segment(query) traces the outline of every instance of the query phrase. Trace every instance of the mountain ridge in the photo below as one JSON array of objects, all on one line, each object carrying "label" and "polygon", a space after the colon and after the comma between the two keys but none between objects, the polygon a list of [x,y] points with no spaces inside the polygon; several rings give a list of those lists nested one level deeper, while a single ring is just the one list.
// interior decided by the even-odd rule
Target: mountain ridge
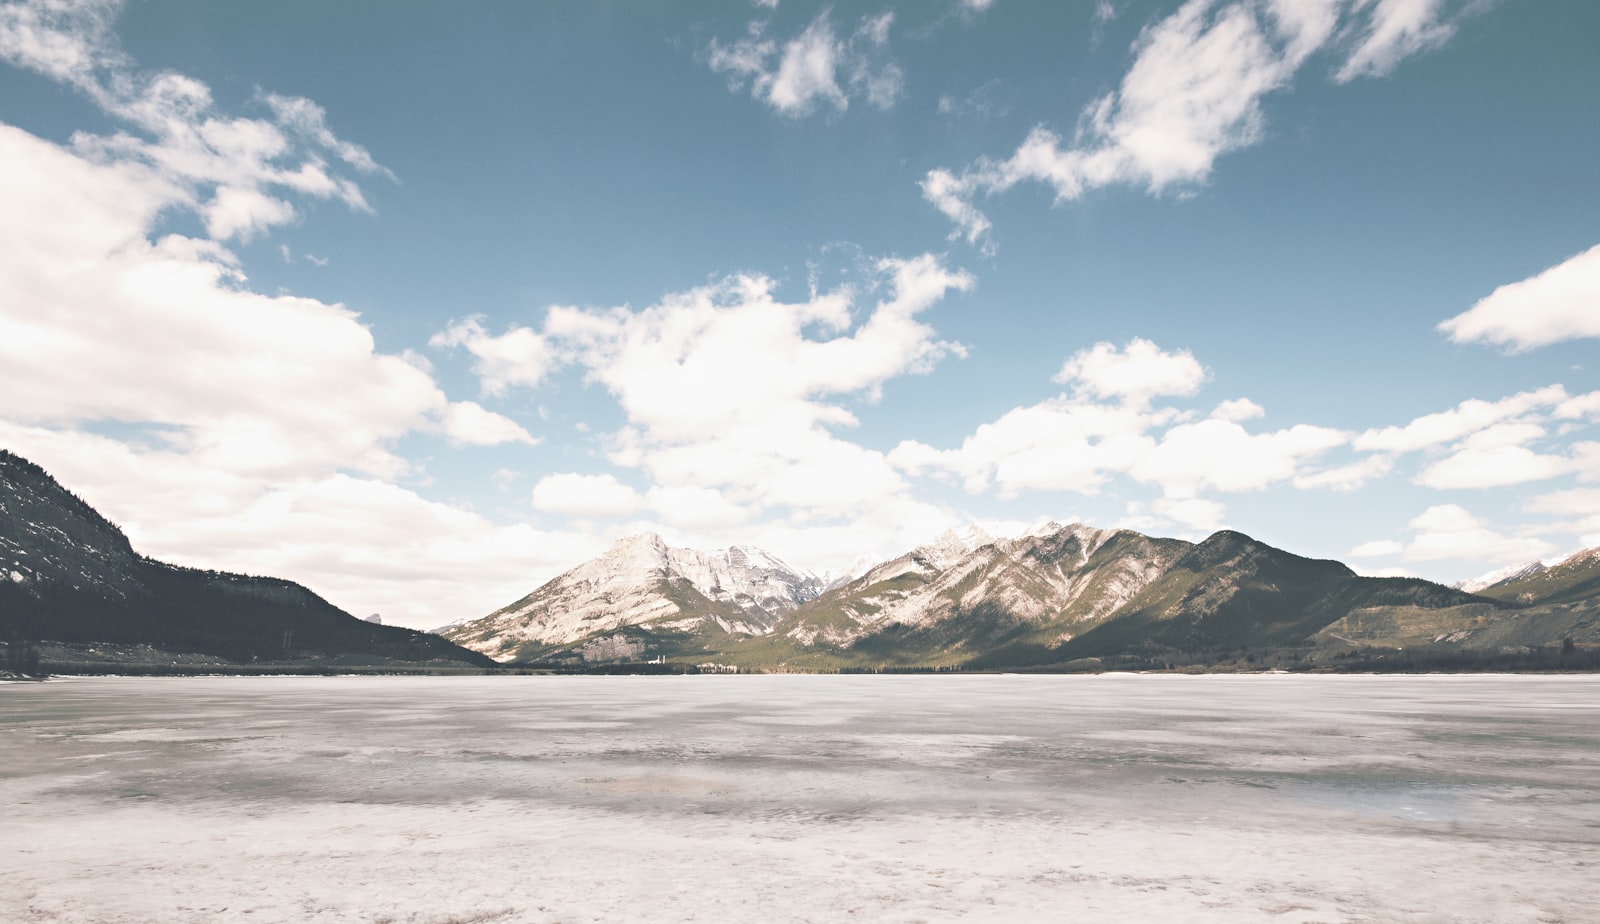
[{"label": "mountain ridge", "polygon": [[[1584,645],[1600,645],[1600,630],[1590,618],[1588,571],[1554,589],[1568,609],[1531,611],[1522,584],[1490,597],[1415,578],[1362,577],[1342,562],[1305,558],[1226,529],[1197,543],[1125,530],[1046,522],[1012,537],[997,537],[977,528],[950,532],[843,581],[831,583],[810,599],[790,600],[770,623],[708,628],[715,607],[686,598],[693,586],[679,588],[676,600],[662,589],[653,591],[663,613],[633,620],[614,611],[597,632],[546,633],[537,649],[496,643],[495,628],[480,620],[477,650],[530,654],[546,663],[573,665],[630,658],[740,664],[756,669],[1001,669],[1115,658],[1184,663],[1262,649],[1330,656],[1418,646],[1508,652],[1558,645],[1576,632]],[[581,565],[540,589],[555,586],[587,567]],[[514,606],[491,614],[514,621]],[[446,635],[466,642],[459,627]]]},{"label": "mountain ridge", "polygon": [[403,628],[377,625],[360,620],[293,581],[172,565],[138,554],[119,528],[33,462],[0,448],[0,632],[9,640],[46,641],[81,647],[101,644],[147,646],[166,655],[197,653],[238,663],[336,661],[343,666],[433,662],[489,668],[494,662],[436,636]]}]

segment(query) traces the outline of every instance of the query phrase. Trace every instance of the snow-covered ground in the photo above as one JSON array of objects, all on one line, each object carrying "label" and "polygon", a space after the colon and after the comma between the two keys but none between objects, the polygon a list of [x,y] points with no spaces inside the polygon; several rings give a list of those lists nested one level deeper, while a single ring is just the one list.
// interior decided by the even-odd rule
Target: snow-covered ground
[{"label": "snow-covered ground", "polygon": [[9,922],[362,921],[366,922],[874,920],[1575,922],[1600,920],[1600,677],[1102,676],[86,679],[0,686],[0,919]]}]

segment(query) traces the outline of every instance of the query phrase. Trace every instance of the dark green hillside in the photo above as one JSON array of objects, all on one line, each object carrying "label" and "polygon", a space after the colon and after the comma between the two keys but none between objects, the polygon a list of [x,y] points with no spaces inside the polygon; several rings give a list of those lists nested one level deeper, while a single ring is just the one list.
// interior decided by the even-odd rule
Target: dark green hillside
[{"label": "dark green hillside", "polygon": [[1268,546],[1237,532],[1222,531],[1208,538],[1176,562],[1168,572],[1127,603],[1117,616],[1070,641],[1056,653],[1060,659],[1121,654],[1218,651],[1307,644],[1317,632],[1358,609],[1407,605],[1428,610],[1484,602],[1468,594],[1418,579],[1362,578],[1337,561],[1306,559]]},{"label": "dark green hillside", "polygon": [[176,567],[136,555],[120,530],[30,462],[0,449],[0,638],[76,643],[144,644],[168,651],[205,653],[240,662],[341,658],[341,663],[446,661],[488,667],[493,661],[432,635],[398,627],[371,624],[349,615],[300,585],[278,579]]}]

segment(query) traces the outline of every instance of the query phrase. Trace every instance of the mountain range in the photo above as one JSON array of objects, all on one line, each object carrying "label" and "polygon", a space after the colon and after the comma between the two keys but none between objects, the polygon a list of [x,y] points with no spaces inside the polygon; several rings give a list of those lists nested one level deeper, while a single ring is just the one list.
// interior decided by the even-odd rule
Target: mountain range
[{"label": "mountain range", "polygon": [[492,666],[492,660],[429,633],[365,622],[337,608],[301,585],[281,579],[180,567],[137,554],[121,530],[31,462],[0,449],[0,640],[52,642],[55,655],[89,667],[100,661],[143,666],[198,663],[195,654],[235,664],[317,665],[338,666],[377,665]]},{"label": "mountain range", "polygon": [[1228,530],[1199,542],[1045,522],[1016,537],[994,537],[970,527],[831,583],[747,546],[711,553],[669,547],[656,535],[633,536],[492,614],[439,629],[452,641],[500,660],[569,668],[651,660],[741,670],[1020,669],[1069,666],[1318,665],[1479,661],[1561,650],[1593,652],[1600,647],[1600,549],[1549,565],[1514,567],[1472,586],[1450,587],[1419,579],[1362,577],[1340,562],[1300,557]]},{"label": "mountain range", "polygon": [[31,462],[0,449],[0,641],[47,642],[85,663],[116,647],[165,666],[211,659],[239,665],[411,665],[597,670],[653,662],[681,669],[809,671],[1291,667],[1297,669],[1463,667],[1600,668],[1600,549],[1506,568],[1451,588],[1416,578],[1365,578],[1339,562],[1301,557],[1229,530],[1197,542],[1045,521],[1016,536],[995,536],[974,527],[952,531],[905,554],[832,577],[809,572],[750,545],[707,552],[669,546],[656,534],[634,535],[490,614],[467,618],[427,633],[360,620],[289,580],[179,567],[137,554],[121,530]]}]

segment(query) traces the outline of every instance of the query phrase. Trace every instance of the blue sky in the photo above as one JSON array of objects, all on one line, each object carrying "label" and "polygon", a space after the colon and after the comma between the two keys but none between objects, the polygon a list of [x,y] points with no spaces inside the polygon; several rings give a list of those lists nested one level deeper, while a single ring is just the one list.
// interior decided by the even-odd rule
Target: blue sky
[{"label": "blue sky", "polygon": [[37,461],[126,528],[139,550],[171,561],[296,578],[345,608],[424,628],[488,612],[628,534],[648,529],[701,549],[754,543],[819,572],[893,554],[966,522],[1005,533],[1046,517],[1197,539],[1222,526],[1367,572],[1457,581],[1497,566],[1600,544],[1600,118],[1600,6],[1577,0],[1241,0],[937,3],[233,4],[54,1],[0,3],[0,443]]}]

